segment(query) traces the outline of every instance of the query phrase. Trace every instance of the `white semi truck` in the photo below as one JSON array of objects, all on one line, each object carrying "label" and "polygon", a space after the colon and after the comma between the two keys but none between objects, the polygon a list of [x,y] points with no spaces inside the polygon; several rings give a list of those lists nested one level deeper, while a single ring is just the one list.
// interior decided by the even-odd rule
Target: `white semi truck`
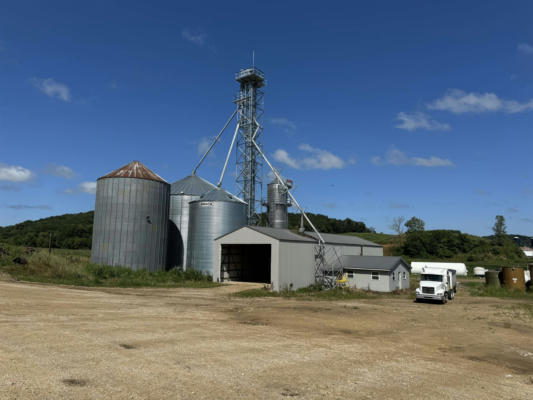
[{"label": "white semi truck", "polygon": [[443,268],[425,267],[421,271],[419,287],[416,290],[416,301],[423,300],[423,299],[440,301],[444,304],[449,300],[453,300],[456,292],[457,285],[456,270]]}]

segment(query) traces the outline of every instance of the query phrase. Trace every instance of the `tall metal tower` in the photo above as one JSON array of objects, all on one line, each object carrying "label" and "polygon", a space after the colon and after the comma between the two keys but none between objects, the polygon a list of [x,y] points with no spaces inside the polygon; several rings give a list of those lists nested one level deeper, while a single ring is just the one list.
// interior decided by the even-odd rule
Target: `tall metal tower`
[{"label": "tall metal tower", "polygon": [[264,94],[261,89],[265,84],[264,73],[254,66],[249,68],[240,70],[234,78],[240,83],[240,89],[235,98],[238,112],[238,126],[239,132],[237,141],[236,160],[236,180],[239,190],[239,195],[248,205],[247,224],[256,225],[259,221],[259,214],[261,210],[262,194],[262,158],[259,154],[253,142],[254,140],[262,150],[262,136],[263,98]]}]

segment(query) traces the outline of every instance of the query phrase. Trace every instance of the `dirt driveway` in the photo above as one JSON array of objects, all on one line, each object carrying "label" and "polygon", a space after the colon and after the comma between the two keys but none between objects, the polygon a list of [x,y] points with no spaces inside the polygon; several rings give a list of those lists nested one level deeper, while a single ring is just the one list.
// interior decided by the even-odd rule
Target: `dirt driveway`
[{"label": "dirt driveway", "polygon": [[272,298],[242,299],[229,295],[244,286],[231,286],[212,289],[86,289],[7,282],[0,282],[0,399],[324,399],[533,399],[533,315],[521,301],[469,297],[462,292],[448,305],[420,304],[407,300],[378,299],[337,302],[290,300]]}]

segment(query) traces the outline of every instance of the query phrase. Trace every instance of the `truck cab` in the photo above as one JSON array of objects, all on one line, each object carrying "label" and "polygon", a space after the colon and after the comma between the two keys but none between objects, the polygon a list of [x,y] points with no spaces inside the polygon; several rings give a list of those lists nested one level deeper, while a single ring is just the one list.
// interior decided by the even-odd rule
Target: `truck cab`
[{"label": "truck cab", "polygon": [[440,268],[424,267],[420,276],[419,286],[416,290],[416,301],[423,300],[436,300],[441,302],[444,304],[449,300],[453,300],[456,290],[457,285],[456,276],[456,271],[452,269]]}]

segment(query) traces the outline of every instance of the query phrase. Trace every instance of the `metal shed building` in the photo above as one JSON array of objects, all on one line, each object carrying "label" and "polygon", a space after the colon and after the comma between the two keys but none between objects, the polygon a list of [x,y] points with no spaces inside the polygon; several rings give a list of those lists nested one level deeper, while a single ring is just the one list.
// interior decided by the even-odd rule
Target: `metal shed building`
[{"label": "metal shed building", "polygon": [[410,266],[401,257],[383,256],[342,256],[342,262],[343,268],[347,278],[347,284],[351,287],[382,292],[387,292],[409,288],[409,280]]},{"label": "metal shed building", "polygon": [[272,283],[272,290],[276,291],[288,287],[295,289],[308,286],[314,283],[314,253],[313,249],[316,241],[311,238],[296,234],[286,229],[281,229],[253,226],[246,226],[218,238],[214,242],[214,254],[213,277],[214,281],[239,281]]},{"label": "metal shed building", "polygon": [[[314,233],[308,233],[301,235],[286,229],[281,229],[253,226],[246,226],[217,238],[214,242],[214,250],[213,277],[214,281],[239,281],[272,283],[272,289],[276,291],[288,287],[296,289],[308,286],[315,282],[315,256],[314,247],[318,241]],[[383,252],[382,247],[374,243],[352,236],[329,234],[321,234],[326,242],[326,248],[335,248],[337,256],[347,255],[374,254],[378,256]],[[335,252],[326,250],[329,257],[335,257]]]}]

